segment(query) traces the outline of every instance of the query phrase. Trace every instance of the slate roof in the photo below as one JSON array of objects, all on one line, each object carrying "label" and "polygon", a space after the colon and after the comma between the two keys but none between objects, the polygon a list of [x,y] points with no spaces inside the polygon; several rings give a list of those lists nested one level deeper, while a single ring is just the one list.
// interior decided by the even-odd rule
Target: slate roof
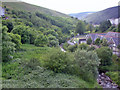
[{"label": "slate roof", "polygon": [[93,41],[94,41],[98,38],[102,39],[105,38],[106,38],[108,42],[109,40],[110,42],[111,38],[117,47],[120,43],[120,33],[116,32],[110,32],[106,33],[101,33],[99,34],[93,33],[86,35],[89,37],[90,36],[92,40]]},{"label": "slate roof", "polygon": [[120,38],[116,38],[114,37],[112,38],[116,45],[117,47],[120,43]]}]

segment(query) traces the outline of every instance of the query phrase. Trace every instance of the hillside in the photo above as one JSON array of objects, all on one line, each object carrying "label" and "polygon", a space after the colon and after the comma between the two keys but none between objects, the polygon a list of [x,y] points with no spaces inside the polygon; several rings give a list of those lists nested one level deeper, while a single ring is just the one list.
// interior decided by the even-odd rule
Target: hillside
[{"label": "hillside", "polygon": [[112,7],[98,12],[91,14],[84,18],[82,19],[85,20],[90,23],[97,24],[101,24],[99,23],[108,19],[116,18],[120,17],[118,15],[118,7],[120,10],[120,6],[115,6],[117,7]]},{"label": "hillside", "polygon": [[67,15],[62,13],[52,10],[42,7],[34,5],[29,4],[24,2],[3,2],[2,4],[6,6],[10,9],[15,10],[21,10],[29,12],[38,12],[46,14],[53,16],[57,16],[66,17],[70,17]]},{"label": "hillside", "polygon": [[42,7],[30,4],[23,2],[3,2],[3,4],[2,4],[5,9],[6,13],[10,15],[7,16],[11,18],[14,20],[15,18],[19,19],[18,18],[22,20],[25,23],[23,24],[27,24],[27,26],[28,26],[32,27],[30,26],[36,27],[36,29],[41,28],[39,27],[49,28],[53,28],[55,26],[62,30],[62,32],[71,32],[68,30],[72,30],[73,29],[75,25],[78,20],[74,19],[67,15],[59,12],[55,11]]},{"label": "hillside", "polygon": [[83,12],[79,13],[73,13],[68,15],[75,17],[79,19],[82,19],[89,15],[93,13],[96,13],[94,12]]}]

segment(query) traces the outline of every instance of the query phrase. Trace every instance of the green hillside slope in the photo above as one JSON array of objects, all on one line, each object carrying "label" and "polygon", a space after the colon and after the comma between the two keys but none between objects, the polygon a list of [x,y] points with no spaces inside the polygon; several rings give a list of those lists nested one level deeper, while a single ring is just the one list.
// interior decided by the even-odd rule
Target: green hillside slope
[{"label": "green hillside slope", "polygon": [[11,9],[18,10],[22,10],[32,12],[37,12],[37,11],[42,13],[54,16],[68,17],[71,17],[67,15],[56,11],[45,8],[39,6],[33,5],[23,2],[3,2],[3,6],[4,5]]},{"label": "green hillside slope", "polygon": [[118,15],[118,11],[120,8],[120,7],[116,6],[117,7],[112,7],[98,12],[91,14],[84,18],[83,20],[85,20],[90,23],[96,24],[100,24],[99,23],[108,19],[114,18],[118,18],[119,16]]}]

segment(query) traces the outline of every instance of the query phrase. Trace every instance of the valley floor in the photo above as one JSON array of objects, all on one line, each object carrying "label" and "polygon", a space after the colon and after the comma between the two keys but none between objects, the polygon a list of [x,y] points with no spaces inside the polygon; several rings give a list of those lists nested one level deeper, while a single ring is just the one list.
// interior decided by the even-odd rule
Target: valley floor
[{"label": "valley floor", "polygon": [[[48,70],[42,67],[42,61],[45,57],[46,56],[46,52],[47,52],[52,48],[46,47],[37,47],[33,45],[29,45],[25,44],[21,46],[23,47],[22,48],[21,51],[20,51],[15,54],[14,55],[15,61],[14,59],[11,63],[4,65],[3,66],[3,77],[5,77],[1,79],[3,80],[2,87],[5,88],[96,88],[102,88],[97,84],[97,80],[95,83],[87,82],[81,79],[80,77],[68,74],[62,73],[56,73],[51,70]],[[35,58],[39,60],[41,64],[38,67],[37,65],[39,64],[33,64],[32,61],[30,61],[31,58]],[[24,69],[19,69],[22,67],[17,63],[21,63],[23,68]],[[21,59],[16,59],[16,58],[20,58]],[[31,67],[32,67],[32,69],[28,68]],[[20,68],[15,68],[18,67]],[[7,78],[9,79],[4,79]],[[8,69],[9,68],[11,69]]]}]

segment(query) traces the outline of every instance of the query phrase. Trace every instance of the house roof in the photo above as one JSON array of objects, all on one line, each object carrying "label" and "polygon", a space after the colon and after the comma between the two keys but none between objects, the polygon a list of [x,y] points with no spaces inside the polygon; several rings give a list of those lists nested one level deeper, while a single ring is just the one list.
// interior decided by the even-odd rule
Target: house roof
[{"label": "house roof", "polygon": [[120,37],[120,33],[116,32],[109,32],[105,35],[109,36],[114,37]]},{"label": "house roof", "polygon": [[108,41],[112,39],[113,41],[116,45],[117,47],[120,43],[120,33],[118,32],[110,32],[106,33],[102,33],[96,34],[98,33],[92,33],[87,36],[90,36],[93,41],[97,40],[95,39],[99,37],[100,39],[105,38],[108,40]]},{"label": "house roof", "polygon": [[117,46],[120,44],[120,38],[112,38],[114,42]]}]

